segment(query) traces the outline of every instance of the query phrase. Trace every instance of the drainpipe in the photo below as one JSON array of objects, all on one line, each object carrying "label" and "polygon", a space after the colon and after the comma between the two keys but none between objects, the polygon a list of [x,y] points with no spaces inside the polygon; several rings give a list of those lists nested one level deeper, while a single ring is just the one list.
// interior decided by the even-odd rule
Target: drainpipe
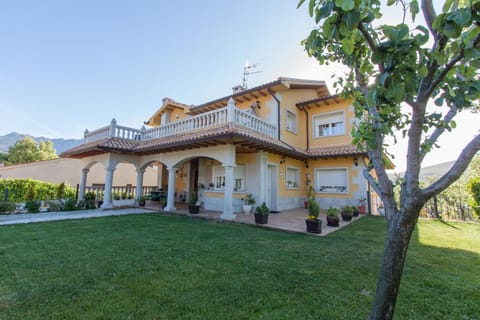
[{"label": "drainpipe", "polygon": [[309,116],[308,112],[304,106],[303,105],[302,110],[305,112],[306,116],[306,133],[307,137],[306,144],[306,150],[309,151]]},{"label": "drainpipe", "polygon": [[279,99],[277,98],[276,97],[273,92],[269,87],[267,90],[274,99],[276,100],[277,104],[277,129],[278,140],[280,140],[281,142],[280,131],[281,133],[280,128],[280,109],[281,107]]}]

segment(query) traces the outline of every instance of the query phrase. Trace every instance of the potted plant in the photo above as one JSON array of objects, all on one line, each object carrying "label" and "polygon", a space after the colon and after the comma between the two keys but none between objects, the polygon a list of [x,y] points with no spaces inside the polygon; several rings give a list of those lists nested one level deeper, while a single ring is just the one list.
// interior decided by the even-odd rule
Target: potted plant
[{"label": "potted plant", "polygon": [[243,210],[245,214],[250,214],[252,211],[252,207],[256,202],[252,194],[250,193],[246,195],[246,196],[243,200],[244,202],[243,206]]},{"label": "potted plant", "polygon": [[318,218],[320,210],[319,206],[314,197],[309,200],[308,211],[308,215],[306,221],[305,219],[307,232],[319,234],[321,231],[322,221]]},{"label": "potted plant", "polygon": [[144,207],[146,202],[146,197],[142,195],[142,196],[139,197],[138,202],[139,206]]},{"label": "potted plant", "polygon": [[307,209],[309,207],[310,199],[314,198],[315,194],[313,187],[311,185],[307,185],[305,188],[305,192],[304,207]]},{"label": "potted plant", "polygon": [[339,218],[338,214],[340,210],[337,208],[330,206],[327,210],[327,224],[328,226],[337,227],[339,226]]},{"label": "potted plant", "polygon": [[351,221],[353,216],[353,210],[351,206],[346,206],[341,209],[341,216],[343,221]]},{"label": "potted plant", "polygon": [[356,217],[358,217],[359,213],[359,210],[357,206],[353,205],[351,206],[352,208],[353,216]]},{"label": "potted plant", "polygon": [[359,200],[359,202],[358,209],[360,214],[365,214],[366,212],[366,198],[363,198]]},{"label": "potted plant", "polygon": [[200,209],[200,206],[198,202],[198,196],[197,191],[194,191],[190,200],[189,211],[190,214],[198,214]]},{"label": "potted plant", "polygon": [[268,218],[270,210],[267,206],[265,202],[263,202],[261,206],[256,207],[255,214],[255,223],[258,224],[267,224],[268,222]]}]

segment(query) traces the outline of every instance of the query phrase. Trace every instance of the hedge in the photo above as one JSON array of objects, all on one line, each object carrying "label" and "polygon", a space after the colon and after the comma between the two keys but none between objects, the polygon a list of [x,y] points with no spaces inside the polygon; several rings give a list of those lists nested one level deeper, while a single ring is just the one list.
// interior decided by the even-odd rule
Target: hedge
[{"label": "hedge", "polygon": [[[62,198],[75,198],[75,189],[69,186],[65,186],[65,184],[58,184],[35,180],[29,179],[0,179],[0,200],[4,200],[5,191],[8,187],[8,201],[13,202],[24,202],[28,189],[30,194],[33,192],[35,200],[48,200]],[[60,189],[65,188],[64,192]]]}]

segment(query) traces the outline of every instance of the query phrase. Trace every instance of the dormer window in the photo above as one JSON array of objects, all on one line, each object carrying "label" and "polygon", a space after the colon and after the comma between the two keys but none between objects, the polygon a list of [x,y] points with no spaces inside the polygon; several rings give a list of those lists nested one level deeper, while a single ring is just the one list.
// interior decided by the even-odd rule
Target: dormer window
[{"label": "dormer window", "polygon": [[340,111],[342,112],[337,112],[325,114],[314,116],[313,121],[314,130],[313,131],[314,137],[321,137],[341,135],[345,134],[345,125],[344,112]]}]

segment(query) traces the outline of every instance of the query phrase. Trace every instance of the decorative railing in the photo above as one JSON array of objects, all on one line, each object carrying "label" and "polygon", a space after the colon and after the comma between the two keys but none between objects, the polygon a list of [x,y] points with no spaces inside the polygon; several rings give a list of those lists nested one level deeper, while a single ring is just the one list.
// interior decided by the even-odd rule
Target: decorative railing
[{"label": "decorative railing", "polygon": [[87,129],[84,134],[84,143],[95,141],[110,137],[117,137],[130,140],[144,141],[185,133],[194,131],[232,122],[253,130],[275,137],[277,132],[276,126],[252,114],[240,109],[236,108],[232,99],[230,99],[227,107],[204,113],[178,121],[146,130],[144,126],[140,129],[131,128],[123,126],[117,125],[116,120],[112,120],[110,125],[90,132]]}]

